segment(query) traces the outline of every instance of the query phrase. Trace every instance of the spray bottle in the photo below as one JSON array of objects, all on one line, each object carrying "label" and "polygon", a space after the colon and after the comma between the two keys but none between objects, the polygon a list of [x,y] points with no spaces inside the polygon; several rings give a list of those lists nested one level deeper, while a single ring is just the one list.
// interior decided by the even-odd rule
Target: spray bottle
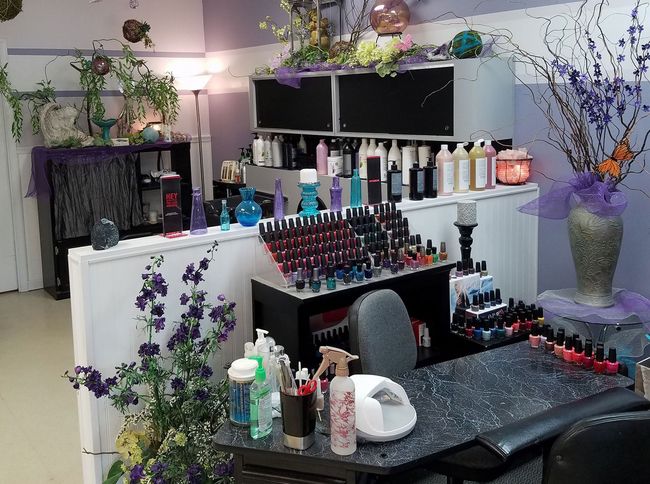
[{"label": "spray bottle", "polygon": [[349,376],[348,362],[360,358],[337,348],[323,346],[318,350],[323,356],[323,360],[313,379],[317,379],[332,363],[336,365],[336,375],[330,385],[330,416],[331,438],[331,450],[337,455],[352,455],[356,450],[357,446],[356,439],[355,386],[353,381]]}]

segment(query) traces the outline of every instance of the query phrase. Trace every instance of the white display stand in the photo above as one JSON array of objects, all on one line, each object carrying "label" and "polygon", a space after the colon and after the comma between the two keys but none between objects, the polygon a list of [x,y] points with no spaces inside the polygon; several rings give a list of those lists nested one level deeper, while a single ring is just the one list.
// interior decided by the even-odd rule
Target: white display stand
[{"label": "white display stand", "polygon": [[[216,239],[219,243],[219,249],[202,286],[213,299],[220,293],[237,302],[237,327],[212,364],[217,377],[223,376],[223,366],[242,355],[244,342],[253,340],[253,327],[251,297],[251,277],[269,271],[268,260],[261,251],[257,227],[246,229],[235,223],[229,232],[222,232],[216,227],[210,228],[206,235],[168,239],[158,236],[122,241],[116,247],[103,251],[95,251],[90,247],[71,249],[69,257],[75,364],[93,365],[106,376],[111,376],[117,363],[138,361],[137,350],[143,339],[134,319],[139,314],[134,303],[142,284],[141,274],[153,255],[164,254],[165,261],[162,270],[169,284],[169,293],[166,299],[167,329],[158,336],[163,348],[171,333],[172,322],[180,318],[179,296],[187,288],[180,278],[187,264],[201,260]],[[449,261],[455,261],[460,255],[457,230],[453,223],[456,218],[456,201],[466,199],[477,200],[479,226],[474,230],[472,252],[476,260],[488,260],[488,270],[500,284],[502,294],[528,301],[534,300],[537,294],[538,218],[518,213],[516,208],[536,198],[540,192],[536,184],[522,185],[415,202],[407,200],[397,205],[424,239],[431,238],[438,247],[441,240],[447,243]],[[114,451],[115,438],[122,422],[122,416],[111,407],[107,399],[98,400],[82,387],[78,395],[81,441],[81,447],[93,453]],[[83,454],[82,459],[84,483],[101,482],[116,456]]]}]

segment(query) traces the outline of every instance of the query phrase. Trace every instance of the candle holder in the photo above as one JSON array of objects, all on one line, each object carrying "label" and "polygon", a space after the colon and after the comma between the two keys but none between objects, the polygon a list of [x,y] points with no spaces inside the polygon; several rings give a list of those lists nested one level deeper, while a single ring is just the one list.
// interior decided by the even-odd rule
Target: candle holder
[{"label": "candle holder", "polygon": [[314,183],[299,183],[298,185],[302,190],[302,210],[299,214],[299,216],[304,217],[308,217],[312,215],[316,216],[319,212],[317,208],[319,203],[317,202],[319,182]]},{"label": "candle holder", "polygon": [[471,259],[471,246],[473,242],[473,238],[471,236],[474,229],[479,224],[464,225],[454,221],[454,225],[458,228],[460,235],[459,239],[458,239],[461,246],[461,260],[465,261]]}]

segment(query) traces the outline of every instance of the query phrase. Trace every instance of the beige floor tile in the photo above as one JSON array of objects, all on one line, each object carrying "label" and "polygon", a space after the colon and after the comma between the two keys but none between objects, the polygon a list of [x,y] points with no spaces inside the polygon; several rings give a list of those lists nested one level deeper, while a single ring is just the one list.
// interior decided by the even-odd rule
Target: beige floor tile
[{"label": "beige floor tile", "polygon": [[50,483],[73,484],[81,482],[81,461],[79,443],[79,431],[75,393],[64,379],[60,378],[64,371],[74,366],[69,300],[55,301],[42,290],[28,293],[10,293],[0,294],[0,483]]}]

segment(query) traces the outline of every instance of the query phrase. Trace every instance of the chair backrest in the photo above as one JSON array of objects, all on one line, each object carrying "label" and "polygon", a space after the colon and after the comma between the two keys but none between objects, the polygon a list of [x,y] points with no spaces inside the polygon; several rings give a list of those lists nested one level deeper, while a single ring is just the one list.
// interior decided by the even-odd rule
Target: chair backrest
[{"label": "chair backrest", "polygon": [[348,314],[348,320],[350,332],[350,344],[352,352],[360,356],[359,364],[363,373],[390,377],[414,368],[417,361],[417,348],[408,313],[406,308],[400,297],[393,290],[383,289],[369,292],[358,298],[350,308]]},{"label": "chair backrest", "polygon": [[644,411],[603,415],[582,420],[573,426],[555,441],[545,462],[544,477],[544,484],[585,482],[591,484],[619,483],[632,484],[650,483],[650,412]]}]

